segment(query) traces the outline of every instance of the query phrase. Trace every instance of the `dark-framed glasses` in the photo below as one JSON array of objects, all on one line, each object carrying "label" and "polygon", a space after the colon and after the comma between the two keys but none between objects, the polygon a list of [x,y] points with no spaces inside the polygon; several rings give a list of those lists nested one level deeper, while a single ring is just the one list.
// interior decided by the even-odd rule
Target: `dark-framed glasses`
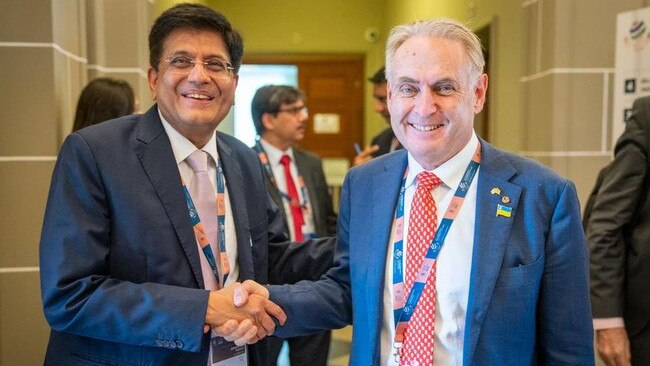
[{"label": "dark-framed glasses", "polygon": [[308,110],[307,106],[303,105],[303,106],[292,107],[288,108],[283,108],[279,109],[277,113],[284,112],[291,114],[295,116],[301,114],[308,115]]},{"label": "dark-framed glasses", "polygon": [[202,61],[198,61],[188,56],[179,55],[177,56],[172,56],[162,61],[169,65],[169,69],[172,73],[180,75],[188,75],[197,63],[202,64],[206,73],[213,77],[222,78],[232,77],[234,73],[234,68],[231,63],[215,58],[206,59]]}]

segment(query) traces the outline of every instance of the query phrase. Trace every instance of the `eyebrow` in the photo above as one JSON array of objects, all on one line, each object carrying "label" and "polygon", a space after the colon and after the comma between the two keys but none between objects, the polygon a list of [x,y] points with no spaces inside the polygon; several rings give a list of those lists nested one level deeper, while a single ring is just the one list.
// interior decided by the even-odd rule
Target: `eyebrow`
[{"label": "eyebrow", "polygon": [[458,85],[460,84],[456,79],[448,77],[445,77],[435,82],[434,85],[438,85],[447,83],[448,84]]},{"label": "eyebrow", "polygon": [[[190,52],[185,50],[180,50],[173,52],[167,57],[178,56],[186,56],[194,59],[196,58],[193,53]],[[226,58],[225,58],[220,55],[209,55],[211,56],[204,57],[203,60],[217,59],[224,62],[231,62]]]},{"label": "eyebrow", "polygon": [[418,81],[412,78],[404,76],[400,77],[398,79],[399,82],[418,83]]}]

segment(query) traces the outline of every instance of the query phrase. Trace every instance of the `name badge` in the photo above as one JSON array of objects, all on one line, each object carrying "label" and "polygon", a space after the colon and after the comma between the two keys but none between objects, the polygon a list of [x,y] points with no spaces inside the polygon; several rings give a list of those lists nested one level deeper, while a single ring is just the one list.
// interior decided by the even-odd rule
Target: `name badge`
[{"label": "name badge", "polygon": [[248,361],[246,349],[246,346],[238,346],[233,342],[229,342],[221,337],[213,337],[211,340],[211,366],[244,366],[248,365]]}]

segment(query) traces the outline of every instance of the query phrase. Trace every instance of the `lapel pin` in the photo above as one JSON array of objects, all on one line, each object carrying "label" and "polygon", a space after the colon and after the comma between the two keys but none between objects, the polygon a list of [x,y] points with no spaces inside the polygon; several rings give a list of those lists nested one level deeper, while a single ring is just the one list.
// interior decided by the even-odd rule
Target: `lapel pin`
[{"label": "lapel pin", "polygon": [[501,194],[501,190],[499,188],[495,187],[491,189],[491,194],[493,195],[497,194],[495,195],[499,195]]},{"label": "lapel pin", "polygon": [[504,204],[508,204],[510,202],[510,198],[507,196],[503,196],[502,199],[502,201]]},{"label": "lapel pin", "polygon": [[497,218],[498,216],[502,216],[507,218],[511,218],[512,208],[510,207],[499,204],[497,206],[496,214]]}]

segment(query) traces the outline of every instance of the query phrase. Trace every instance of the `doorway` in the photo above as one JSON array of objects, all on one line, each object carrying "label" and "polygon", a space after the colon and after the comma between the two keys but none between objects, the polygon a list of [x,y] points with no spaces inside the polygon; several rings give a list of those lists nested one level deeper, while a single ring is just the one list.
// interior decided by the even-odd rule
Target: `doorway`
[{"label": "doorway", "polygon": [[300,147],[315,153],[323,158],[341,158],[351,162],[355,154],[354,143],[363,141],[364,109],[364,55],[246,55],[243,61],[244,65],[290,65],[297,68],[297,87],[306,93],[309,117],[304,139]]}]

